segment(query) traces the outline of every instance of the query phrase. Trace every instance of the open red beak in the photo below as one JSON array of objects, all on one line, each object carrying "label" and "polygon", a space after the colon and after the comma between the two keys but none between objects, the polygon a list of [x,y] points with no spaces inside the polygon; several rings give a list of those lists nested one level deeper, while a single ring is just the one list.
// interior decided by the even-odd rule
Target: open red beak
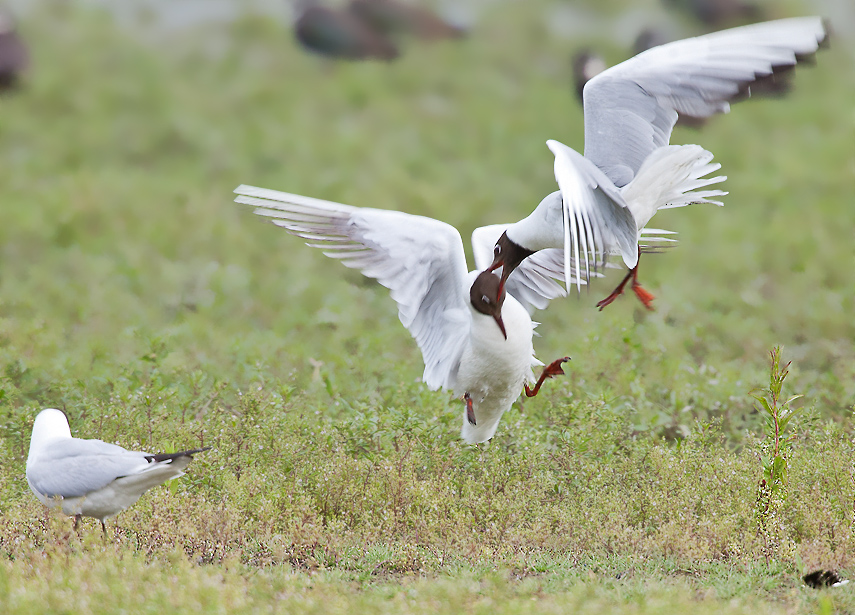
[{"label": "open red beak", "polygon": [[503,335],[505,340],[507,340],[507,336],[504,324],[502,319],[501,314],[494,314],[493,316]]},{"label": "open red beak", "polygon": [[[501,275],[498,293],[496,298],[497,302],[501,296],[502,297],[506,280],[507,279],[506,270],[503,268],[502,277]],[[485,271],[492,272],[499,268],[504,267],[504,263],[502,260],[492,262],[494,263]]]},{"label": "open red beak", "polygon": [[506,280],[504,274],[501,278],[498,291],[497,300],[498,301],[500,297],[503,297],[504,292],[504,288]]}]

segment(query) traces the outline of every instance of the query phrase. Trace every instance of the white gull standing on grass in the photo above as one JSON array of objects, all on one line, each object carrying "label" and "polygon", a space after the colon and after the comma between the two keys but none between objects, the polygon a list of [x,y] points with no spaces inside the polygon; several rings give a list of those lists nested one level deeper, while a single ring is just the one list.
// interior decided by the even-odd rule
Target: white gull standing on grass
[{"label": "white gull standing on grass", "polygon": [[64,513],[75,517],[75,530],[82,515],[99,519],[106,536],[105,519],[112,517],[135,503],[146,490],[183,475],[193,455],[208,449],[198,449],[166,454],[153,454],[130,450],[95,439],[81,439],[72,437],[66,415],[58,409],[45,409],[35,418],[26,468],[26,475],[29,486],[38,499],[49,508],[60,506]]},{"label": "white gull standing on grass", "polygon": [[[542,365],[534,356],[532,337],[535,329],[528,310],[544,307],[553,298],[566,294],[554,279],[564,276],[563,253],[559,250],[546,251],[523,264],[509,280],[501,301],[497,301],[499,276],[476,270],[468,272],[461,235],[454,227],[430,218],[395,211],[356,207],[277,191],[242,185],[236,189],[238,203],[256,206],[255,213],[269,217],[276,224],[349,267],[357,268],[389,289],[398,306],[400,322],[411,332],[422,353],[425,366],[423,381],[431,389],[450,389],[465,400],[461,436],[468,444],[487,441],[494,435],[502,415],[523,392],[534,397],[545,379],[563,373],[561,365],[567,358],[558,359],[546,367],[534,387],[533,366]],[[504,227],[490,227],[473,232],[473,248],[482,267],[489,264],[492,245]]]},{"label": "white gull standing on grass", "polygon": [[528,217],[510,226],[496,244],[491,271],[502,267],[503,281],[528,256],[544,248],[564,248],[567,288],[571,262],[587,272],[595,269],[611,254],[620,254],[630,271],[611,295],[597,304],[601,309],[613,301],[630,279],[637,297],[650,309],[653,296],[638,285],[639,233],[659,209],[713,201],[707,198],[726,194],[719,190],[697,190],[724,181],[725,177],[704,178],[721,166],[710,162],[713,156],[698,145],[668,145],[678,113],[703,118],[730,111],[729,103],[750,95],[751,85],[771,78],[815,53],[828,36],[822,18],[808,17],[780,20],[740,27],[654,47],[593,77],[584,87],[585,156],[556,141],[547,141],[555,157],[555,173],[560,191],[547,196]]}]

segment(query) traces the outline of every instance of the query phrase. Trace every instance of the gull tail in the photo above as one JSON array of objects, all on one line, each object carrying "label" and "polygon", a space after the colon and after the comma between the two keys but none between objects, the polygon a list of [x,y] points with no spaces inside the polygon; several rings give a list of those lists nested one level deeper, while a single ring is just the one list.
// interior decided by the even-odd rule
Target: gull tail
[{"label": "gull tail", "polygon": [[172,453],[156,454],[146,456],[145,459],[151,463],[156,462],[173,461],[176,459],[183,457],[191,457],[195,454],[206,451],[211,449],[211,447],[206,447],[202,448]]},{"label": "gull tail", "polygon": [[191,462],[193,454],[209,450],[209,447],[172,453],[147,455],[144,457],[149,463],[130,474],[117,478],[111,486],[120,502],[124,502],[122,509],[132,504],[146,491],[169,480],[182,476]]},{"label": "gull tail", "polygon": [[679,241],[675,238],[669,236],[678,234],[676,232],[667,230],[644,227],[639,232],[639,247],[641,252],[651,254],[666,252],[667,250],[676,246]]},{"label": "gull tail", "polygon": [[722,206],[722,202],[710,198],[724,195],[728,192],[716,189],[704,189],[710,186],[725,181],[727,176],[704,177],[720,169],[721,165],[717,163],[712,163],[713,155],[698,145],[671,145],[656,149],[647,157],[639,169],[634,179],[622,189],[622,193],[641,230],[659,209],[682,207],[694,203],[709,203]]}]

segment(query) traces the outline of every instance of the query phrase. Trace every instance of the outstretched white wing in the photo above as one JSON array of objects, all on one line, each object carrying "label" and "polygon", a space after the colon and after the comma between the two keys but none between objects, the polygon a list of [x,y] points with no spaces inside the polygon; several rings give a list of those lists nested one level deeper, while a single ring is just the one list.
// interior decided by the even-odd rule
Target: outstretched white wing
[{"label": "outstretched white wing", "polygon": [[390,290],[399,310],[399,318],[415,339],[422,353],[425,365],[423,380],[431,389],[452,388],[470,324],[469,298],[465,291],[467,272],[464,250],[458,231],[451,226],[436,220],[395,211],[362,208],[271,190],[242,185],[235,189],[237,202],[255,206],[255,213],[273,218],[273,223],[306,240],[308,245],[322,249],[327,256],[339,259],[346,266],[360,269],[364,275],[375,279]]},{"label": "outstretched white wing", "polygon": [[646,158],[654,149],[668,144],[678,112],[696,117],[705,117],[729,111],[729,102],[749,93],[751,84],[781,70],[788,69],[816,51],[828,35],[823,22],[818,16],[774,21],[735,28],[654,47],[597,75],[588,82],[584,89],[585,156],[604,172],[616,186],[622,187],[631,181]]},{"label": "outstretched white wing", "polygon": [[[505,285],[506,292],[518,300],[531,314],[537,309],[545,309],[551,300],[566,296],[566,290],[555,281],[564,279],[564,269],[563,250],[551,248],[538,251],[524,260],[512,273]],[[491,265],[493,258],[493,249],[496,243],[509,224],[496,224],[477,228],[473,231],[471,240],[476,270],[484,270]],[[576,278],[576,272],[574,268],[572,275]]]},{"label": "outstretched white wing", "polygon": [[[554,140],[550,140],[546,143],[555,156],[555,176],[562,195],[562,208],[564,236],[565,281],[569,289],[571,263],[576,263],[586,279],[590,278],[590,267],[596,269],[604,263],[610,252],[618,250],[627,266],[631,268],[636,265],[638,256],[638,230],[633,216],[620,192],[606,175],[586,158],[567,146]],[[580,286],[579,275],[576,282],[578,290]]]}]

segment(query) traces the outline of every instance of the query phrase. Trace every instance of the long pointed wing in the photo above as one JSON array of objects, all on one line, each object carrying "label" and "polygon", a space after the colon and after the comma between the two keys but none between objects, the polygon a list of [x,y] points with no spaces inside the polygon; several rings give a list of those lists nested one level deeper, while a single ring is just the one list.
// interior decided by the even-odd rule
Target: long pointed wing
[{"label": "long pointed wing", "polygon": [[306,240],[308,246],[321,248],[328,257],[339,259],[346,267],[357,268],[389,289],[398,306],[400,320],[415,339],[422,353],[425,365],[424,382],[431,388],[453,388],[453,382],[469,329],[468,297],[465,293],[467,272],[464,250],[458,231],[449,225],[429,218],[392,211],[355,207],[293,194],[242,185],[236,189],[236,202],[256,206],[255,213],[273,218],[273,223]]},{"label": "long pointed wing", "polygon": [[580,286],[579,278],[589,279],[591,267],[595,271],[601,266],[611,251],[618,250],[627,266],[631,268],[636,265],[638,256],[636,223],[620,192],[606,175],[587,159],[560,142],[550,140],[546,143],[555,156],[555,176],[562,194],[564,223],[565,278],[568,289],[570,285],[571,262],[578,264],[579,270],[576,285],[578,290]]},{"label": "long pointed wing", "polygon": [[696,117],[705,117],[729,111],[729,102],[750,91],[751,84],[782,70],[788,69],[816,51],[827,36],[826,28],[818,16],[774,21],[735,28],[654,47],[595,76],[584,87],[585,157],[593,161],[619,188],[630,182],[646,157],[656,148],[668,144],[678,112]]},{"label": "long pointed wing", "polygon": [[[518,300],[531,314],[537,309],[545,309],[551,300],[566,296],[566,290],[555,281],[564,279],[564,259],[562,250],[551,248],[538,251],[524,260],[512,273],[505,285],[506,292]],[[471,238],[476,270],[483,270],[491,265],[493,258],[493,249],[498,239],[510,224],[499,224],[476,228]],[[573,280],[577,275],[575,268],[572,269]],[[585,280],[580,283],[586,284]]]}]

